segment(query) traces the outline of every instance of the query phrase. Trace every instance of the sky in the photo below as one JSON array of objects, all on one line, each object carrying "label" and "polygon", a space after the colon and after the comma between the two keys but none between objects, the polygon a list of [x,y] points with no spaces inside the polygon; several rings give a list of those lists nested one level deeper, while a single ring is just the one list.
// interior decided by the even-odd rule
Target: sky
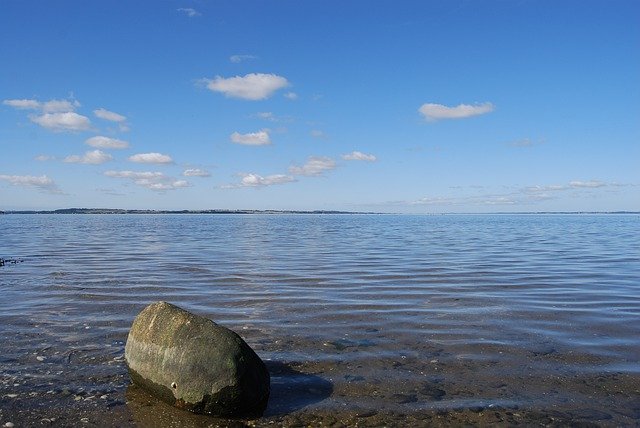
[{"label": "sky", "polygon": [[0,210],[77,208],[338,210],[407,213],[640,210],[640,1],[543,0],[339,1],[261,0],[64,1],[0,0]]}]

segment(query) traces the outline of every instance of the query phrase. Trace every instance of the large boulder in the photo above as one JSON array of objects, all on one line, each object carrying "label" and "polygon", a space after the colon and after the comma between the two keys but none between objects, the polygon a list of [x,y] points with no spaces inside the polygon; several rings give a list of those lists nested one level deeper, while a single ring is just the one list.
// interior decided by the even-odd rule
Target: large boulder
[{"label": "large boulder", "polygon": [[270,379],[268,371],[264,363],[242,338],[232,331],[206,318],[193,314],[166,302],[156,302],[146,307],[135,319],[129,333],[125,349],[125,357],[132,381],[152,394],[173,405],[193,412],[225,417],[260,416],[266,407],[270,390]]}]

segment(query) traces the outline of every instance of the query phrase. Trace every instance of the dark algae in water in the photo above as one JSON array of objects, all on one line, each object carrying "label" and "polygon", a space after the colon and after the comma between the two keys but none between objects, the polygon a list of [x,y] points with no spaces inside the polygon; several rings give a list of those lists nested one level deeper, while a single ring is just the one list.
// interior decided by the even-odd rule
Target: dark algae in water
[{"label": "dark algae in water", "polygon": [[0,258],[0,267],[2,267],[6,265],[22,263],[24,260],[21,259],[9,258],[8,259]]}]

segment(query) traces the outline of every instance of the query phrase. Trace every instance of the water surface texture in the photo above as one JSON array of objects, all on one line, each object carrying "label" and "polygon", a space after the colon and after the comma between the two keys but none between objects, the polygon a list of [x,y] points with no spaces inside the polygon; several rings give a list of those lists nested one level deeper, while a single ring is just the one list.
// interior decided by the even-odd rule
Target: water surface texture
[{"label": "water surface texture", "polygon": [[164,299],[237,331],[269,365],[272,378],[272,396],[265,416],[255,423],[346,425],[484,423],[552,425],[569,421],[591,422],[600,425],[637,425],[640,420],[640,215],[469,215],[425,216],[366,215],[1,215],[0,257],[24,260],[0,268],[0,422],[58,424],[207,426],[212,419],[192,416],[157,403],[130,385],[123,356],[127,332],[136,314],[148,303]]}]

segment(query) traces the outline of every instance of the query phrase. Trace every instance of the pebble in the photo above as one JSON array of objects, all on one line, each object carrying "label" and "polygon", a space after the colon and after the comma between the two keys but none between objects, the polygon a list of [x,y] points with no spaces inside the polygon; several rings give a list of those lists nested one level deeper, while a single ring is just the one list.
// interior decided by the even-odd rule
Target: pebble
[{"label": "pebble", "polygon": [[14,426],[15,425],[11,422],[6,422],[3,426],[6,428],[13,428]]},{"label": "pebble", "polygon": [[42,356],[37,356],[36,359],[41,362],[43,362],[46,358]]},{"label": "pebble", "polygon": [[6,397],[11,398],[15,398],[19,395],[17,394],[6,394]]},{"label": "pebble", "polygon": [[80,421],[84,423],[88,423],[89,422],[89,418],[88,418],[84,417],[86,418],[81,418]]}]

